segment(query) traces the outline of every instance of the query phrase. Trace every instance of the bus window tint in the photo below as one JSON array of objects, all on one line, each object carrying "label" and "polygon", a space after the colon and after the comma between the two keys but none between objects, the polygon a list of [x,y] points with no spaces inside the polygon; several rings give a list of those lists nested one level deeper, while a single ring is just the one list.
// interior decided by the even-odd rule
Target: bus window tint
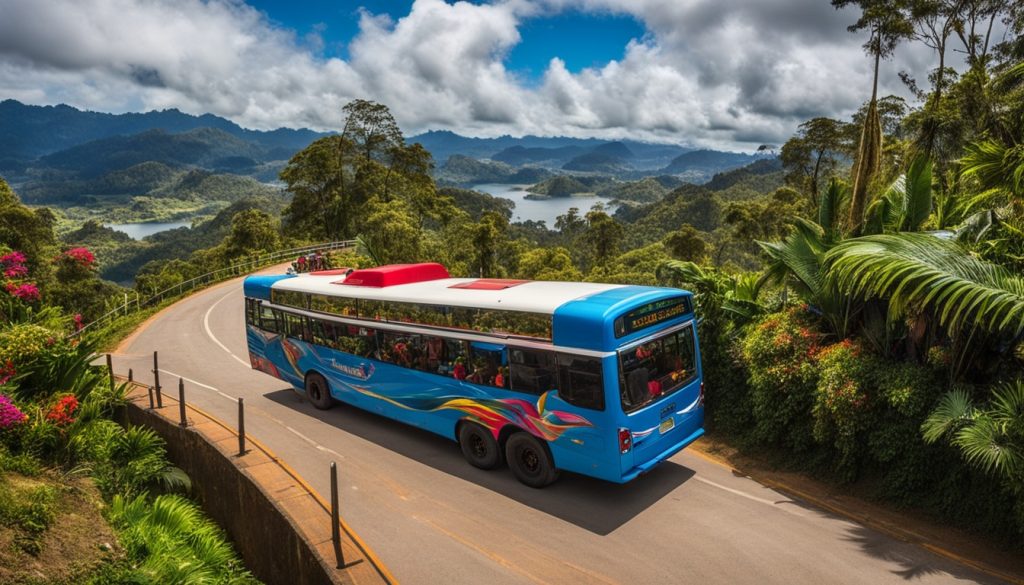
[{"label": "bus window tint", "polygon": [[597,358],[559,353],[557,357],[558,375],[559,382],[558,395],[568,403],[579,407],[597,410],[604,410],[604,394],[601,361]]},{"label": "bus window tint", "polygon": [[503,388],[509,388],[509,377],[507,365],[506,351],[504,347],[487,343],[471,343],[471,351],[470,370],[466,380],[473,383]]},{"label": "bus window tint", "polygon": [[509,353],[511,381],[511,389],[518,392],[540,395],[555,387],[555,360],[554,353],[549,351],[515,348],[510,348]]},{"label": "bus window tint", "polygon": [[697,377],[695,363],[696,359],[692,326],[688,326],[678,331],[673,332],[648,342],[620,352],[620,363],[621,369],[620,390],[624,412],[630,412],[678,390]]}]

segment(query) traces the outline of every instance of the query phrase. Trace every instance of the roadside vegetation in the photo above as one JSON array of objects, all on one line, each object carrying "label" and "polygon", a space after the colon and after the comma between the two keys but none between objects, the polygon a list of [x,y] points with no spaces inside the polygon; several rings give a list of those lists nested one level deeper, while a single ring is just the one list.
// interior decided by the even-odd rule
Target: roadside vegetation
[{"label": "roadside vegetation", "polygon": [[[0,245],[2,288],[0,295],[0,583],[256,583],[238,559],[222,531],[205,518],[200,508],[186,497],[191,485],[188,476],[168,462],[163,442],[153,431],[140,427],[123,427],[114,421],[115,410],[124,403],[127,386],[112,386],[105,370],[89,364],[95,359],[95,339],[70,335],[81,322],[81,314],[69,315],[64,307],[88,307],[89,299],[101,294],[104,285],[95,275],[95,257],[85,248],[70,248],[52,256],[45,246],[54,239],[32,239],[47,233],[31,221],[3,224],[4,245]],[[39,216],[19,206],[9,192],[2,192],[7,205],[0,218],[20,214],[23,220]],[[8,242],[22,245],[13,250]]]}]

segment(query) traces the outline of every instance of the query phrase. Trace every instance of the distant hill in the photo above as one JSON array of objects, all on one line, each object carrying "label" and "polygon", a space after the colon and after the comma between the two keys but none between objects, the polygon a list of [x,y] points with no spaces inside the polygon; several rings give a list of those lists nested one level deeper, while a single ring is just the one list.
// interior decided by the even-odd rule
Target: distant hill
[{"label": "distant hill", "polygon": [[575,157],[563,165],[562,169],[575,171],[614,174],[633,170],[629,160],[634,158],[634,153],[621,142],[614,142],[601,145],[582,155]]},{"label": "distant hill", "polygon": [[587,152],[585,147],[575,145],[556,148],[546,148],[536,147],[528,148],[521,145],[517,145],[505,149],[493,155],[490,159],[516,166],[531,164],[546,164],[552,166],[560,166],[573,158]]},{"label": "distant hill", "polygon": [[14,100],[5,100],[0,103],[0,169],[97,140],[118,136],[128,136],[156,129],[175,134],[203,128],[219,130],[239,139],[254,143],[278,159],[286,159],[324,134],[306,129],[282,129],[263,131],[245,129],[226,119],[210,114],[195,116],[174,109],[141,113],[111,114],[79,110],[66,105],[50,106],[26,105]]},{"label": "distant hill", "polygon": [[675,175],[687,175],[706,180],[716,173],[734,168],[741,167],[761,158],[757,155],[731,152],[724,152],[704,149],[685,153],[678,156],[668,165],[660,170],[660,173]]},{"label": "distant hill", "polygon": [[156,129],[129,136],[115,136],[94,141],[41,157],[36,165],[48,168],[75,172],[84,178],[96,177],[112,171],[122,170],[146,162],[157,162],[170,166],[195,166],[213,170],[225,170],[236,171],[255,167],[266,159],[267,151],[258,145],[214,128],[200,128],[176,134]]},{"label": "distant hill", "polygon": [[436,178],[440,183],[457,186],[467,186],[484,183],[529,184],[542,181],[552,176],[551,172],[541,168],[516,168],[503,162],[488,160],[480,160],[464,155],[452,155],[435,174]]},{"label": "distant hill", "polygon": [[529,193],[551,197],[568,197],[580,193],[592,193],[594,190],[592,185],[578,178],[565,175],[560,175],[540,182],[528,188]]}]

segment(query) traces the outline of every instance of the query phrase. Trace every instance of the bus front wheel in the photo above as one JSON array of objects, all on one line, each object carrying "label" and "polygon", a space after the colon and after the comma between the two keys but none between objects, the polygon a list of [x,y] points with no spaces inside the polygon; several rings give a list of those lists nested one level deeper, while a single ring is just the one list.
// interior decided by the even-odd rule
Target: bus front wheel
[{"label": "bus front wheel", "polygon": [[305,382],[305,386],[306,394],[311,403],[318,409],[325,410],[331,407],[333,402],[330,393],[329,386],[325,378],[317,373],[313,372],[307,375]]},{"label": "bus front wheel", "polygon": [[460,425],[458,435],[460,447],[466,460],[472,465],[480,469],[489,470],[497,468],[503,461],[503,454],[492,433],[479,424],[467,421]]},{"label": "bus front wheel", "polygon": [[506,444],[506,458],[513,473],[520,482],[533,488],[542,488],[554,482],[557,478],[558,474],[547,448],[535,437],[525,432],[518,432],[509,437]]}]

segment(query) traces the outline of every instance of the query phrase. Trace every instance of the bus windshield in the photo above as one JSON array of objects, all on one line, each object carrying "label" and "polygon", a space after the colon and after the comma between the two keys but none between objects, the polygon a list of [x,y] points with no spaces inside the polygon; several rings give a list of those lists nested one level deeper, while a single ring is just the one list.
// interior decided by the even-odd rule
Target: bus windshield
[{"label": "bus windshield", "polygon": [[627,413],[634,411],[677,391],[697,377],[695,349],[692,323],[680,329],[619,352],[620,372],[620,389],[623,411]]}]

